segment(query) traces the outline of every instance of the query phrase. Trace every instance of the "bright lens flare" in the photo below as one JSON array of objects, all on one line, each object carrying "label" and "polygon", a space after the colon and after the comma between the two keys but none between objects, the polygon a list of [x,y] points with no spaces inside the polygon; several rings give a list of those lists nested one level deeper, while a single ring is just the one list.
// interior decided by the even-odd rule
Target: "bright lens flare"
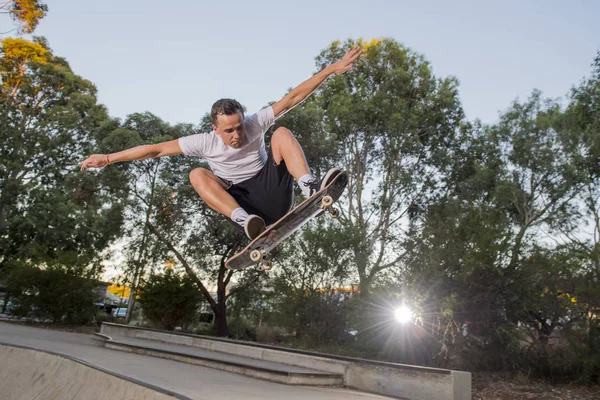
[{"label": "bright lens flare", "polygon": [[411,321],[413,317],[413,313],[412,312],[409,308],[404,305],[403,305],[396,309],[395,314],[396,320],[401,323],[406,323]]}]

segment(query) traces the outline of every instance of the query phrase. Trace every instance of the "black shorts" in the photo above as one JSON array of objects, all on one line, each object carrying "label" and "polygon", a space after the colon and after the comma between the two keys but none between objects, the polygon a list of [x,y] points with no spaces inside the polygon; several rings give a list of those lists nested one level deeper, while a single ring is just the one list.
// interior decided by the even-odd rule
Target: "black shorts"
[{"label": "black shorts", "polygon": [[293,205],[294,195],[294,179],[287,169],[283,159],[279,164],[275,164],[271,150],[269,148],[267,161],[263,168],[253,177],[237,184],[232,184],[227,190],[242,208],[249,214],[254,214],[258,215],[264,219],[267,225],[271,225],[290,211]]}]

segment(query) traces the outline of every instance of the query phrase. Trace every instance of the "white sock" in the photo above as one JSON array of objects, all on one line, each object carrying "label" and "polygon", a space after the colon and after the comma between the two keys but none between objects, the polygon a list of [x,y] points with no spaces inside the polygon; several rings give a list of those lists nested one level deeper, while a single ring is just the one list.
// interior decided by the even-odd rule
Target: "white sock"
[{"label": "white sock", "polygon": [[315,182],[316,181],[314,177],[310,174],[306,174],[301,177],[298,181],[298,185],[301,189],[302,193],[305,197],[309,197],[310,195],[310,184]]},{"label": "white sock", "polygon": [[241,226],[243,227],[244,225],[245,220],[248,218],[248,214],[244,209],[240,207],[233,210],[231,216],[232,221],[236,222],[237,223]]}]

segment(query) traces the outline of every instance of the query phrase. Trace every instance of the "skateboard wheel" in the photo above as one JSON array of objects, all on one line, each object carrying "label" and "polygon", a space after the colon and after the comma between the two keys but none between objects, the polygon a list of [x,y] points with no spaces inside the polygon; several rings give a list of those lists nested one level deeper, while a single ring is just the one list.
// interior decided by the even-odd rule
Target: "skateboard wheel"
[{"label": "skateboard wheel", "polygon": [[271,260],[267,260],[263,262],[261,266],[264,271],[267,271],[272,269],[272,264]]},{"label": "skateboard wheel", "polygon": [[339,210],[336,208],[330,208],[329,211],[330,216],[334,218],[338,218],[339,214]]},{"label": "skateboard wheel", "polygon": [[261,260],[262,255],[261,251],[257,250],[252,250],[250,253],[250,259],[255,262],[257,262]]},{"label": "skateboard wheel", "polygon": [[326,208],[332,205],[333,203],[333,199],[331,196],[327,195],[322,198],[322,206]]}]

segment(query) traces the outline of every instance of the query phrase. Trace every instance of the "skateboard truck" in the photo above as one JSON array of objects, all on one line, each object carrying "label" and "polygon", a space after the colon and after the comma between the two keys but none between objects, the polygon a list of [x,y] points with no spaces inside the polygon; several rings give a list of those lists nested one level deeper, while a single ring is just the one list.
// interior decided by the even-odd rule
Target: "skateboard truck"
[{"label": "skateboard truck", "polygon": [[321,203],[322,203],[323,208],[327,208],[331,206],[333,203],[333,198],[329,195],[325,196],[324,196]]},{"label": "skateboard truck", "polygon": [[333,207],[332,208],[333,201],[334,203],[332,196],[328,195],[326,197],[325,195],[321,201],[321,204],[323,209],[328,211],[331,217],[336,218],[339,216],[339,210]]},{"label": "skateboard truck", "polygon": [[262,269],[266,271],[271,269],[272,268],[272,264],[271,260],[267,258],[267,254],[262,250],[256,249],[250,252],[250,259],[255,262],[260,262]]}]

